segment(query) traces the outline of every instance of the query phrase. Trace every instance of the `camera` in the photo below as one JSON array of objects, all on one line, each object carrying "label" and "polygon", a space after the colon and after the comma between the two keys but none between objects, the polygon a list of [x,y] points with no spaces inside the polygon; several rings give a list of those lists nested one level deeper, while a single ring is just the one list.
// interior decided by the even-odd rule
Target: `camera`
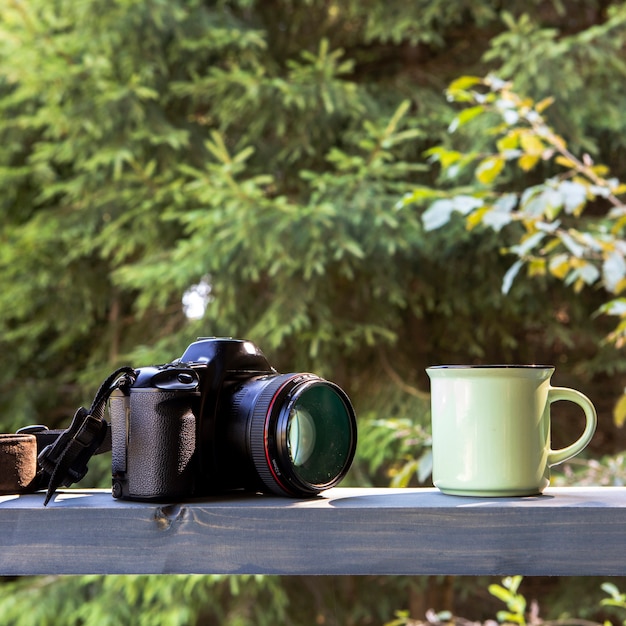
[{"label": "camera", "polygon": [[346,474],[354,458],[357,436],[355,412],[347,395],[339,386],[310,373],[277,373],[257,346],[250,341],[228,338],[200,338],[188,347],[182,357],[164,365],[143,367],[136,370],[133,382],[116,390],[109,397],[109,412],[111,428],[113,497],[134,500],[176,499],[200,496],[237,489],[265,492],[291,497],[310,497],[337,484]]}]

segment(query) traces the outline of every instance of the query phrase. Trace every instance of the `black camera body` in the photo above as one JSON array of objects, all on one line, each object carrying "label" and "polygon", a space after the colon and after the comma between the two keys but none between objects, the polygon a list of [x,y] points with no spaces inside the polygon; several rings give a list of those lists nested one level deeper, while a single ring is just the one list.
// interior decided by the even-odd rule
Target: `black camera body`
[{"label": "black camera body", "polygon": [[355,414],[347,394],[335,384],[310,373],[279,374],[269,363],[259,348],[250,341],[227,338],[200,338],[189,346],[180,359],[164,365],[138,368],[133,384],[112,392],[109,402],[112,442],[113,497],[137,500],[183,499],[236,489],[267,492],[283,496],[310,497],[337,484],[346,474],[354,457],[357,435]]}]

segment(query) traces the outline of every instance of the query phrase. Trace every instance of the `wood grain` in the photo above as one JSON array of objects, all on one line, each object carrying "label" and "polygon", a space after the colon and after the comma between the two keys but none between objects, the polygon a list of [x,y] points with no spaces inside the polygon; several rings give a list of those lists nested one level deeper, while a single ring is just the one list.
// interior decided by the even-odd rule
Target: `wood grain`
[{"label": "wood grain", "polygon": [[183,503],[139,503],[114,500],[106,490],[69,490],[62,492],[44,509],[42,494],[0,497],[0,575],[144,573],[314,574],[335,575],[351,574],[566,575],[626,575],[626,488],[549,488],[543,496],[493,499],[446,496],[433,489],[333,489],[310,501],[246,494],[229,495]]}]

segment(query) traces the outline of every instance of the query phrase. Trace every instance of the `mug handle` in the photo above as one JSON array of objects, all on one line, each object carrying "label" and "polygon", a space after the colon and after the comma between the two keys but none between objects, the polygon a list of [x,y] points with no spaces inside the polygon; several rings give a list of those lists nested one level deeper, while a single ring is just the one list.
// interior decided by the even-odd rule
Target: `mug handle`
[{"label": "mug handle", "polygon": [[580,438],[570,445],[564,448],[556,450],[550,450],[548,456],[548,466],[550,467],[566,461],[579,453],[588,445],[596,429],[597,421],[597,414],[595,408],[589,398],[580,392],[570,388],[558,387],[550,387],[548,394],[548,402],[551,404],[556,401],[563,400],[570,401],[578,405],[583,409],[586,420],[586,425],[583,433]]}]

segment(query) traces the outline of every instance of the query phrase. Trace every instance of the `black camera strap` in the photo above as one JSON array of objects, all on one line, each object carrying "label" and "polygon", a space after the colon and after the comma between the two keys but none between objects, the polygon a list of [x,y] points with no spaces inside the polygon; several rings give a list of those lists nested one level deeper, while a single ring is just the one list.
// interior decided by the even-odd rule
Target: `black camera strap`
[{"label": "black camera strap", "polygon": [[[111,393],[116,389],[132,385],[136,375],[135,370],[129,367],[122,367],[111,374],[101,385],[89,410],[81,406],[76,412],[69,427],[56,436],[53,442],[45,446],[38,456],[38,461],[40,468],[39,484],[43,486],[47,485],[47,493],[44,503],[45,507],[59,487],[67,487],[83,478],[87,472],[87,463],[94,454],[111,450],[110,435],[107,422],[104,417],[106,404]],[[41,434],[45,436],[45,429]]]}]

